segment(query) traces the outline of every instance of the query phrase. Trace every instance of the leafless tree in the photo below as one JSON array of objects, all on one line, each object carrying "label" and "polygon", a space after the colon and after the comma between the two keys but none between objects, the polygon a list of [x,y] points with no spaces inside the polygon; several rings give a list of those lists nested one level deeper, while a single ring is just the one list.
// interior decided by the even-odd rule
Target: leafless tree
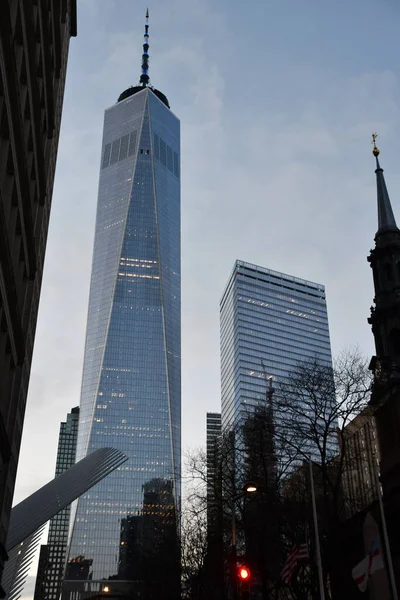
[{"label": "leafless tree", "polygon": [[[309,471],[307,467],[311,456],[312,460],[318,508],[318,516],[325,563],[329,572],[330,533],[346,516],[346,506],[350,501],[343,489],[343,479],[346,469],[352,468],[348,450],[347,425],[359,413],[368,414],[371,380],[367,362],[357,349],[342,352],[332,366],[313,358],[298,364],[284,381],[274,382],[275,392],[269,400],[266,387],[266,404],[251,412],[234,430],[223,434],[217,444],[213,461],[210,468],[210,457],[203,451],[193,452],[187,458],[187,474],[191,484],[191,494],[199,511],[213,520],[212,529],[219,534],[218,553],[229,554],[231,517],[234,510],[238,534],[238,552],[241,539],[246,548],[246,555],[252,557],[261,578],[263,597],[273,599],[284,598],[285,588],[280,576],[282,563],[292,545],[304,541],[306,534],[312,539],[313,524],[310,501]],[[300,568],[290,592],[292,600],[314,597],[317,579],[315,561],[311,560],[308,568]],[[255,496],[247,499],[240,494],[241,486],[249,479],[257,484],[258,492]],[[211,538],[206,535],[206,547]],[[311,559],[314,550],[310,543]]]},{"label": "leafless tree", "polygon": [[[359,414],[369,416],[369,402],[371,387],[371,377],[366,360],[357,349],[341,352],[332,367],[314,358],[297,365],[285,381],[281,382],[274,398],[275,422],[275,437],[294,449],[291,457],[292,473],[284,483],[282,491],[282,504],[286,522],[283,532],[283,541],[287,551],[293,542],[293,536],[313,531],[313,522],[310,499],[309,461],[312,460],[318,519],[326,582],[331,568],[337,557],[337,549],[335,545],[335,535],[349,513],[357,511],[357,498],[349,496],[346,489],[346,479],[354,468],[357,458],[349,450],[348,424]],[[310,594],[315,594],[315,560],[311,560],[309,572]],[[315,559],[313,545],[310,544],[311,555]],[[304,591],[304,577],[299,598]],[[326,583],[326,594],[329,598],[329,587]]]},{"label": "leafless tree", "polygon": [[282,440],[294,450],[290,460],[308,461],[311,456],[319,475],[318,480],[327,518],[338,521],[345,515],[345,504],[350,501],[343,492],[342,482],[345,469],[350,467],[346,450],[348,439],[346,427],[356,415],[367,412],[371,386],[371,377],[366,360],[357,349],[342,352],[332,366],[324,364],[316,358],[298,364],[278,389],[274,401],[276,418],[275,437]]},{"label": "leafless tree", "polygon": [[193,494],[188,497],[183,509],[181,521],[181,560],[182,596],[188,600],[201,600],[204,596],[205,577],[206,575],[204,568],[207,551],[207,529],[206,514],[201,501]]}]

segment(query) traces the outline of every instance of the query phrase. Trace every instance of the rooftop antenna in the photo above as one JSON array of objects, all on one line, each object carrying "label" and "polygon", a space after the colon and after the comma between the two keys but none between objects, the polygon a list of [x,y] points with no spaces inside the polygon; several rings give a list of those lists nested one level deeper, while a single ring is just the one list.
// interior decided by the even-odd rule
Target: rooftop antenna
[{"label": "rooftop antenna", "polygon": [[140,83],[143,87],[147,87],[149,83],[149,77],[148,73],[149,65],[149,53],[148,55],[149,45],[148,41],[149,39],[149,12],[147,7],[146,14],[146,19],[145,28],[143,49],[142,60],[142,69],[140,79]]}]

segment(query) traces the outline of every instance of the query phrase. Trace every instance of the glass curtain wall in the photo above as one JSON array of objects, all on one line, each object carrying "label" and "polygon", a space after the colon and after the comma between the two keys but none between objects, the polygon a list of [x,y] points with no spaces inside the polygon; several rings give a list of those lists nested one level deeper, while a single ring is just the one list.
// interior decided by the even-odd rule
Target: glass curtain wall
[{"label": "glass curtain wall", "polygon": [[[221,328],[221,370],[222,424],[223,430],[241,422],[258,407],[266,406],[266,379],[272,376],[275,389],[297,364],[306,360],[316,358],[323,364],[331,366],[332,362],[325,289],[322,285],[241,261],[236,262],[221,300],[220,310]],[[332,454],[338,449],[334,433],[331,440]],[[279,420],[279,414],[275,414],[275,419]]]},{"label": "glass curtain wall", "polygon": [[71,539],[64,592],[87,589],[83,582],[112,582],[109,587],[132,596],[155,597],[155,589],[164,581],[164,597],[179,584],[178,547],[178,513],[180,509],[180,445],[181,427],[180,368],[180,127],[178,119],[149,88],[144,88],[108,109],[105,114],[96,224],[81,397],[77,460],[99,447],[112,446],[126,453],[129,460],[81,498],[74,508]]}]

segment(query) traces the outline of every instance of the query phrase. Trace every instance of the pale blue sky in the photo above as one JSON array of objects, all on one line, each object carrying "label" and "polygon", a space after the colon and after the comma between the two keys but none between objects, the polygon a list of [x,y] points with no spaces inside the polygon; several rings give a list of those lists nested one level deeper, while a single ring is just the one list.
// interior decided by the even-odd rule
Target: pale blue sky
[{"label": "pale blue sky", "polygon": [[[372,337],[366,320],[373,296],[371,272],[366,259],[376,228],[375,174],[370,142],[372,131],[378,130],[382,161],[395,212],[400,220],[400,177],[397,159],[400,155],[400,102],[399,45],[400,8],[397,0],[256,0],[250,3],[237,0],[156,0],[150,4],[150,72],[152,83],[168,96],[172,109],[182,121],[182,191],[183,447],[200,445],[204,442],[206,410],[218,410],[220,403],[219,374],[219,299],[236,258],[326,284],[333,351],[336,355],[342,346],[357,344],[369,355],[373,350]],[[17,502],[53,476],[59,423],[79,401],[104,109],[114,103],[122,90],[138,81],[146,4],[125,0],[78,0],[78,38],[72,38],[56,179],[40,310],[16,496]]]}]

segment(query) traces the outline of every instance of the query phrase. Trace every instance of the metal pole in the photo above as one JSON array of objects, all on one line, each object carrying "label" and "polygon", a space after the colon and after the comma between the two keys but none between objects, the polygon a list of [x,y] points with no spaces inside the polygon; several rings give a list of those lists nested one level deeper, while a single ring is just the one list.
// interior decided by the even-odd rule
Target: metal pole
[{"label": "metal pole", "polygon": [[320,600],[325,600],[325,592],[324,587],[322,566],[319,535],[317,516],[315,495],[312,462],[311,458],[309,459],[310,473],[310,480],[312,501],[313,517],[314,525],[315,541],[317,561],[319,580],[320,596]]},{"label": "metal pole", "polygon": [[232,530],[231,561],[231,572],[232,594],[232,599],[236,600],[237,596],[237,591],[236,568],[236,564],[237,560],[236,553],[236,510],[235,502],[233,502],[231,507],[232,517]]},{"label": "metal pole", "polygon": [[394,575],[392,559],[390,547],[387,530],[386,522],[383,505],[382,498],[380,490],[380,485],[378,473],[374,463],[374,472],[375,482],[378,498],[382,527],[385,546],[388,566],[389,574],[392,590],[393,600],[398,600],[397,588]]},{"label": "metal pole", "polygon": [[232,508],[232,549],[236,549],[236,520],[235,509],[235,505],[233,505]]}]

